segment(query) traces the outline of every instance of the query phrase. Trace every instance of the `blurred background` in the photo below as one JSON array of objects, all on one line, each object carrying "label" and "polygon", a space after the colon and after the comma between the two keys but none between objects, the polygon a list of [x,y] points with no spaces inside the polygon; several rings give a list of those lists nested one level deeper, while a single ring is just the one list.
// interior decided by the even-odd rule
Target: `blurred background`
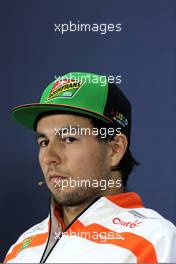
[{"label": "blurred background", "polygon": [[[133,106],[133,117],[131,147],[133,154],[141,164],[132,174],[129,181],[129,190],[139,192],[146,206],[154,209],[176,224],[176,198],[175,194],[176,176],[175,170],[176,158],[176,121],[175,117],[176,109],[176,48],[176,1],[172,0],[122,0],[110,0],[106,1],[96,0],[83,1],[79,0],[53,0],[49,1],[35,0],[26,1],[22,0],[1,0],[0,18],[1,36],[0,46],[1,88],[1,109],[0,113],[1,123],[1,177],[0,206],[1,212],[0,223],[0,247],[1,263],[9,248],[25,230],[47,217],[49,206],[48,202],[49,194],[46,187],[38,187],[36,183],[43,178],[38,163],[38,149],[33,132],[14,122],[10,116],[10,111],[14,106],[26,103],[37,102],[43,90],[55,77],[71,71],[82,71],[98,73],[104,75],[121,76],[121,82],[119,86],[129,98]],[[80,23],[91,24],[121,24],[121,32],[112,31],[105,34],[101,32],[66,32],[62,35],[55,25],[71,22],[76,24]]]}]

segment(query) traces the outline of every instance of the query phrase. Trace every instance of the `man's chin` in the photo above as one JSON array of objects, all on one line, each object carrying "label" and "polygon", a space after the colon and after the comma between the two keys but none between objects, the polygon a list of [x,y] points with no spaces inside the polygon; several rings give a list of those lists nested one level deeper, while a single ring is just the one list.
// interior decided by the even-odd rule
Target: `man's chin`
[{"label": "man's chin", "polygon": [[72,191],[66,190],[60,190],[56,191],[56,189],[52,194],[57,202],[62,205],[65,206],[75,206],[79,205],[83,203],[87,200],[88,200],[88,197],[86,198],[85,194],[77,190],[70,190]]}]

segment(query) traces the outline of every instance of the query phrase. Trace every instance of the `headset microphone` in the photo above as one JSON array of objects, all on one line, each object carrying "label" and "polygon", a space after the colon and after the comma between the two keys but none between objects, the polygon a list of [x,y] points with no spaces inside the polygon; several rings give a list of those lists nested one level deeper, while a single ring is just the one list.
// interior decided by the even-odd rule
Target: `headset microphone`
[{"label": "headset microphone", "polygon": [[38,183],[38,187],[39,185],[40,187],[46,183],[43,181],[39,181]]}]

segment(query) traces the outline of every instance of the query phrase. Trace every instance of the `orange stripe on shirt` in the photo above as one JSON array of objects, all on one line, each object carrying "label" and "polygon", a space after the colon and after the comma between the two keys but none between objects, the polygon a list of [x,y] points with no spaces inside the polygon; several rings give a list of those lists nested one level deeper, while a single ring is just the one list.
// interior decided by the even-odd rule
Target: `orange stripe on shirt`
[{"label": "orange stripe on shirt", "polygon": [[39,234],[25,238],[21,243],[15,246],[12,250],[12,252],[7,255],[4,261],[4,263],[5,263],[10,260],[14,258],[19,254],[21,250],[25,250],[25,248],[23,249],[21,249],[23,245],[27,239],[31,239],[31,242],[30,243],[26,248],[32,247],[39,246],[45,243],[48,237],[48,231],[47,233]]},{"label": "orange stripe on shirt", "polygon": [[[157,258],[156,254],[155,249],[152,243],[146,239],[138,235],[128,232],[123,232],[119,233],[109,229],[105,227],[98,224],[93,224],[86,226],[84,226],[81,222],[77,220],[67,231],[68,236],[69,235],[73,234],[80,237],[81,231],[84,235],[86,231],[89,235],[87,239],[97,243],[110,244],[118,246],[127,249],[133,253],[136,257],[137,259],[137,263],[157,263]],[[104,240],[103,242],[101,237],[95,237],[95,232],[98,234],[102,233],[102,232],[107,234],[105,242]],[[112,237],[107,237],[110,232]],[[119,236],[123,238],[125,239],[119,239]],[[118,238],[117,240],[117,236],[118,234]]]},{"label": "orange stripe on shirt", "polygon": [[123,193],[115,195],[112,195],[106,196],[106,198],[118,206],[125,208],[130,208],[134,209],[135,208],[140,208],[144,207],[144,206],[140,197],[137,193],[131,192],[126,192],[128,193]]}]

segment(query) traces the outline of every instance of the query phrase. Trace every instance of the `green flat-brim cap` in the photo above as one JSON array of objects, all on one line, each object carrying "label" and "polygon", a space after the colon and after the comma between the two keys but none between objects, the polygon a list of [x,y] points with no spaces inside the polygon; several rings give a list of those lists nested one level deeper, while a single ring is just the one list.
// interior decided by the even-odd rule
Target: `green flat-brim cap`
[{"label": "green flat-brim cap", "polygon": [[131,105],[127,98],[117,86],[116,84],[110,84],[105,76],[99,75],[92,73],[72,72],[64,75],[56,79],[45,88],[42,94],[39,102],[20,105],[11,110],[11,114],[14,119],[28,128],[35,129],[35,122],[38,117],[46,112],[55,111],[68,111],[68,113],[79,113],[91,117],[97,118],[108,123],[116,124],[116,126],[120,126],[129,140],[130,135],[131,119]]}]

